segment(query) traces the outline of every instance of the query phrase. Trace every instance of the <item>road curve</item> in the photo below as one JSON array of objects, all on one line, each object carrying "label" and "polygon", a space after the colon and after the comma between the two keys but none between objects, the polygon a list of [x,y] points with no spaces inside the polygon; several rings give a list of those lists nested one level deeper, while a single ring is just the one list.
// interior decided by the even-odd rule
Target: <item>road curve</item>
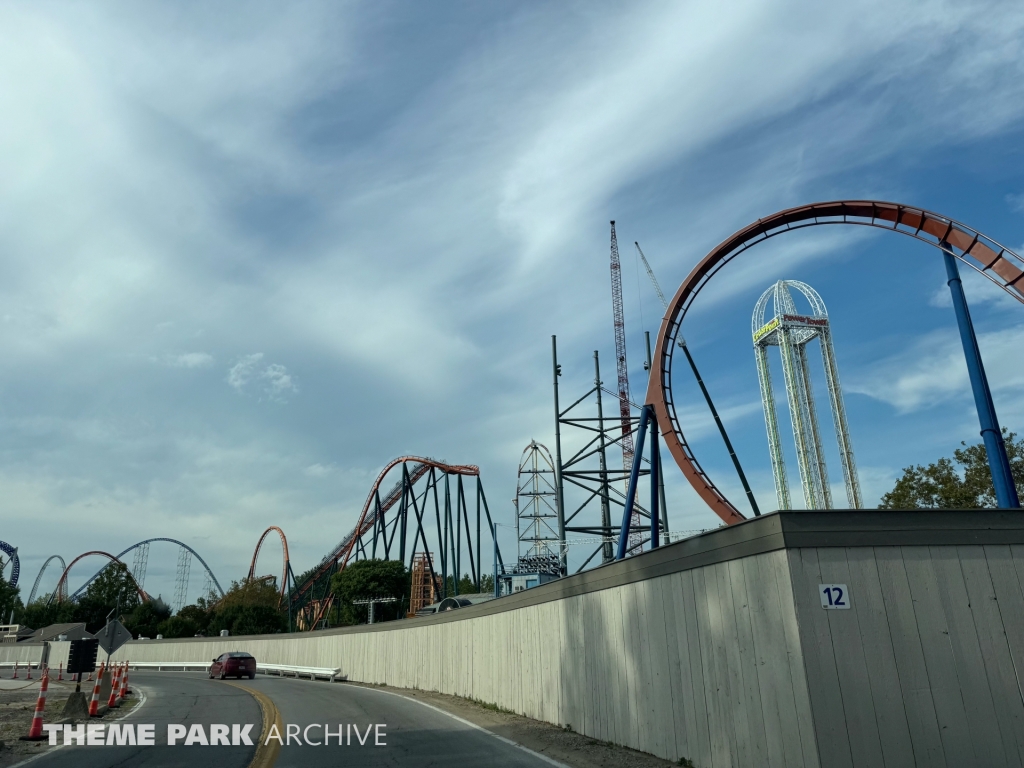
[{"label": "road curve", "polygon": [[[226,768],[247,768],[253,759],[262,727],[261,710],[255,698],[244,690],[196,675],[187,676],[169,673],[148,673],[140,671],[131,673],[130,684],[137,691],[144,691],[147,700],[121,721],[115,712],[95,721],[100,723],[155,724],[155,746],[70,746],[53,749],[30,761],[26,768],[107,768],[111,766],[166,768],[198,768],[202,766],[216,766]],[[252,740],[255,746],[167,746],[167,727],[169,723],[191,724],[234,723],[253,723]]]},{"label": "road curve", "polygon": [[[253,681],[243,680],[240,685],[260,690],[273,700],[285,724],[297,725],[304,729],[311,724],[331,724],[332,732],[337,732],[338,723],[352,724],[365,734],[368,725],[381,724],[383,746],[374,746],[376,731],[372,732],[361,747],[354,732],[350,743],[339,747],[333,737],[330,746],[299,745],[296,737],[281,749],[276,762],[277,768],[316,768],[340,765],[365,767],[404,766],[458,768],[485,766],[500,768],[550,768],[553,762],[420,702],[384,691],[358,686],[259,676]],[[313,727],[308,734],[310,741],[323,741],[323,728]]]},{"label": "road curve", "polygon": [[[317,768],[321,766],[417,766],[521,768],[551,767],[555,762],[418,701],[379,690],[353,685],[259,676],[254,680],[229,681],[209,680],[204,673],[138,672],[131,677],[133,686],[146,694],[145,704],[119,722],[155,724],[156,746],[62,746],[31,760],[28,768],[107,768],[111,766],[158,768],[200,768],[207,765],[228,768],[255,768],[254,760],[262,766]],[[203,724],[208,734],[210,724],[251,724],[252,746],[167,746],[167,724]],[[284,728],[281,735],[286,743],[278,750],[256,750],[264,725],[257,694],[271,702]],[[332,734],[344,729],[343,745],[333,736],[330,745],[313,745],[300,741],[303,732],[310,742],[324,742],[324,725],[329,725]],[[116,722],[116,715],[96,722]]]}]

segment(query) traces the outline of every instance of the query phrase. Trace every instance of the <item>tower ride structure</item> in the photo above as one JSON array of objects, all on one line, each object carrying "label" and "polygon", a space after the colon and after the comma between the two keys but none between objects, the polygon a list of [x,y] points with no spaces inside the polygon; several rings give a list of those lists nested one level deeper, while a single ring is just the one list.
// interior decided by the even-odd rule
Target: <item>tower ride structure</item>
[{"label": "tower ride structure", "polygon": [[[862,499],[832,340],[827,310],[819,294],[807,284],[798,281],[780,280],[762,294],[755,306],[752,318],[752,333],[777,498],[780,509],[792,509],[767,350],[771,346],[779,347],[800,477],[806,509],[828,509],[833,507],[825,458],[816,411],[807,356],[807,344],[818,338],[829,397],[849,508],[862,508]],[[790,290],[795,290],[806,298],[811,307],[811,315],[799,314]],[[773,303],[774,317],[765,320],[769,300]]]},{"label": "tower ride structure", "polygon": [[554,461],[546,446],[532,440],[524,451],[519,466],[515,501],[518,548],[517,569],[559,574],[561,542],[557,529],[557,497]]}]

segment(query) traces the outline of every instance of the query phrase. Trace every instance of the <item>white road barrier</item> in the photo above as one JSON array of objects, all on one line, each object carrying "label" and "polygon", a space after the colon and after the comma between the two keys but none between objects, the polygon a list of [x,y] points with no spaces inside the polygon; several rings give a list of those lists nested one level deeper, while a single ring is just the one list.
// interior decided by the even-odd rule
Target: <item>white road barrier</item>
[{"label": "white road barrier", "polygon": [[[331,682],[347,680],[347,675],[340,675],[340,668],[327,668],[261,663],[257,662],[257,672],[264,674],[275,674],[279,676],[292,676],[298,678],[307,677],[312,680],[319,679],[325,679]],[[154,669],[158,671],[189,671],[194,670],[207,671],[210,666],[210,662],[189,662],[167,661],[165,662],[130,662],[129,666],[131,670],[146,669]]]}]

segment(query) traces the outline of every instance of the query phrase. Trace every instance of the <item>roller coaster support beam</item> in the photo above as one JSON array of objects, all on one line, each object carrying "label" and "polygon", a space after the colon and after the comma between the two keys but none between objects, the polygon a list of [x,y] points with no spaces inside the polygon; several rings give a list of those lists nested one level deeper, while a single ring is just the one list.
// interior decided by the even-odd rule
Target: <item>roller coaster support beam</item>
[{"label": "roller coaster support beam", "polygon": [[[651,435],[650,457],[651,469],[650,479],[651,489],[650,526],[650,545],[652,549],[658,547],[660,542],[659,507],[659,489],[660,474],[660,455],[657,428],[657,420],[652,418],[649,423]],[[642,454],[638,453],[637,463],[639,463]]]},{"label": "roller coaster support beam", "polygon": [[950,289],[981,429],[981,433],[985,446],[998,506],[1002,508],[1019,508],[1020,504],[1016,490],[1004,441],[1001,432],[992,397],[963,288],[956,260],[948,243],[941,244]]},{"label": "roller coaster support beam", "polygon": [[[566,525],[563,496],[563,483],[561,471],[562,463],[560,425],[561,413],[559,405],[558,378],[561,374],[561,367],[557,361],[557,349],[556,336],[552,335],[552,342],[553,382],[555,419],[555,474],[556,502],[558,533],[560,541],[564,544],[566,537]],[[567,574],[567,555],[565,546],[560,546],[560,574],[563,576]],[[603,421],[600,426],[603,428]]]},{"label": "roller coaster support beam", "polygon": [[[634,454],[636,458],[631,469],[618,544],[616,560],[620,560],[625,557],[629,538],[630,527],[635,501],[643,448],[651,413],[651,407],[646,405],[641,410],[639,426],[637,432],[637,442]],[[652,520],[655,514],[652,509]],[[655,493],[653,498],[657,498]]]},{"label": "roller coaster support beam", "polygon": [[[660,450],[660,445],[656,426],[652,426],[652,455],[657,459],[657,470],[656,481],[652,479],[658,487],[658,495],[660,503],[660,513],[661,527],[664,532],[664,543],[669,544],[669,527],[664,478],[665,477],[661,461]],[[646,366],[645,370],[650,371],[652,367],[652,359],[650,337],[650,332],[645,330],[646,358]],[[657,421],[653,411],[651,415],[652,424],[656,425]],[[648,272],[653,280],[653,274],[648,266]],[[655,526],[651,531],[657,531],[659,527]],[[660,285],[657,289],[660,296]],[[724,426],[722,432],[724,437]],[[710,398],[707,399],[710,405]],[[595,360],[597,354],[595,350]]]},{"label": "roller coaster support beam", "polygon": [[760,516],[760,511],[739,460],[715,406],[684,340],[681,339],[679,344],[695,377],[721,435],[736,470],[749,503],[755,516]]}]

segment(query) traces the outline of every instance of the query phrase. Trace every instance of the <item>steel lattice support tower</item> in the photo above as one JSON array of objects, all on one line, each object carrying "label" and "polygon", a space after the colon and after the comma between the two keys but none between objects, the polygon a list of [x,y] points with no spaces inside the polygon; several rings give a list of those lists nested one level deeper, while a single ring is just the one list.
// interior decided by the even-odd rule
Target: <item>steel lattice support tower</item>
[{"label": "steel lattice support tower", "polygon": [[[762,294],[755,307],[752,319],[752,332],[773,472],[779,509],[792,509],[767,350],[768,346],[779,346],[795,445],[806,509],[833,508],[831,492],[815,406],[807,356],[807,344],[817,337],[819,341],[849,507],[861,508],[862,500],[832,341],[827,311],[821,297],[807,284],[796,281],[779,281]],[[799,315],[790,291],[793,287],[810,302],[812,315]],[[770,298],[773,302],[775,316],[766,322],[765,315]]]},{"label": "steel lattice support tower", "polygon": [[524,450],[519,467],[515,502],[518,546],[518,559],[522,561],[530,558],[559,559],[561,546],[557,528],[557,492],[554,484],[555,476],[554,460],[546,447],[534,440]]},{"label": "steel lattice support tower", "polygon": [[140,589],[144,589],[144,585],[148,563],[148,558],[150,543],[146,542],[135,549],[131,573]]},{"label": "steel lattice support tower", "polygon": [[177,613],[184,605],[186,600],[190,571],[190,567],[192,555],[190,551],[184,548],[179,548],[179,553],[173,602],[173,610]]},{"label": "steel lattice support tower", "polygon": [[[615,340],[619,404],[621,424],[621,440],[624,476],[628,477],[631,471],[634,459],[634,450],[627,360],[620,260],[614,219],[611,226],[610,263],[614,330]],[[640,529],[641,523],[639,513],[634,511],[630,522],[629,551],[638,552],[636,548],[642,540]]]}]

